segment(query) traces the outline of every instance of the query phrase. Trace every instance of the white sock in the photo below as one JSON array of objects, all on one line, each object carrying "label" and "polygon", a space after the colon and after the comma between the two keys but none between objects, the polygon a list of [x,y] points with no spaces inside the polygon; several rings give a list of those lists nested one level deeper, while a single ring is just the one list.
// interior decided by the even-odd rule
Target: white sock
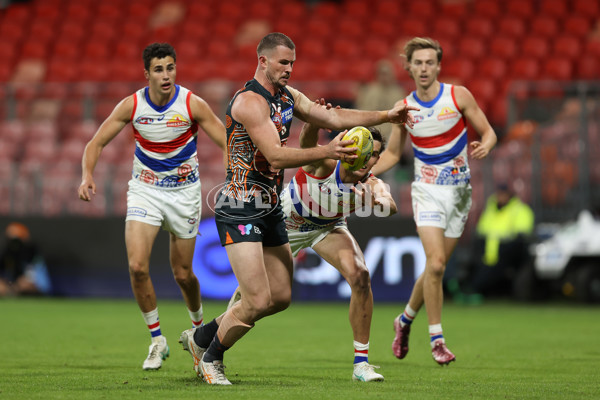
[{"label": "white sock", "polygon": [[150,332],[152,338],[152,342],[158,342],[160,337],[162,336],[159,319],[158,308],[146,313],[141,312],[145,322]]},{"label": "white sock", "polygon": [[436,340],[437,341],[441,341],[445,344],[441,323],[439,324],[429,325],[430,342],[432,349],[435,345]]},{"label": "white sock", "polygon": [[189,314],[194,328],[196,328],[203,325],[203,309],[202,304],[199,309],[199,310],[195,311],[195,312],[188,309]]}]

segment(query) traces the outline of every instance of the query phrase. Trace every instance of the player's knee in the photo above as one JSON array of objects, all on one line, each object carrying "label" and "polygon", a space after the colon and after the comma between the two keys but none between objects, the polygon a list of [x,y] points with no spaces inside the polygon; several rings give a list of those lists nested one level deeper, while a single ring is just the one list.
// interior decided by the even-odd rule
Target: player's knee
[{"label": "player's knee", "polygon": [[370,287],[370,275],[368,270],[363,262],[355,263],[355,266],[346,278],[348,283],[353,291],[368,291]]},{"label": "player's knee", "polygon": [[136,281],[143,281],[149,278],[149,272],[147,267],[143,264],[142,263],[130,262],[129,267],[129,273],[131,278]]},{"label": "player's knee", "polygon": [[291,303],[291,292],[288,294],[281,294],[272,297],[271,306],[272,310],[274,313],[282,311],[288,308]]},{"label": "player's knee", "polygon": [[193,285],[197,280],[196,276],[195,275],[191,269],[178,269],[174,274],[174,278],[177,284],[181,287],[185,287],[191,285]]},{"label": "player's knee", "polygon": [[428,273],[434,277],[437,278],[441,279],[443,276],[445,271],[446,265],[446,260],[440,257],[435,257],[437,258],[434,258],[428,262]]}]

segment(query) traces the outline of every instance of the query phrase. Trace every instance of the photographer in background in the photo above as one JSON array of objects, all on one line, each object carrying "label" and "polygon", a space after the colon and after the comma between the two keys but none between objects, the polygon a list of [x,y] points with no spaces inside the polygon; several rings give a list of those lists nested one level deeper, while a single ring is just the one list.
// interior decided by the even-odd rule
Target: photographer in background
[{"label": "photographer in background", "polygon": [[0,297],[12,295],[34,295],[49,294],[51,289],[51,285],[46,265],[44,260],[34,243],[31,240],[29,229],[23,224],[16,222],[12,222],[7,227],[5,233],[5,242],[0,259]]}]

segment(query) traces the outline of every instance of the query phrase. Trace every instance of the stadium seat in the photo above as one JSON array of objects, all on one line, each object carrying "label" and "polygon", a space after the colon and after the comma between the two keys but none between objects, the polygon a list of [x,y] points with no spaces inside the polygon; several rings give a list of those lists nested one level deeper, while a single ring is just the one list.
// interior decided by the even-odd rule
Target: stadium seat
[{"label": "stadium seat", "polygon": [[566,15],[568,15],[568,9],[566,0],[545,0],[540,3],[540,13],[551,16],[557,18],[562,18]]},{"label": "stadium seat", "polygon": [[366,58],[367,58],[372,62],[385,58],[390,57],[397,57],[397,54],[392,54],[392,47],[387,43],[379,38],[369,37],[363,41],[363,52]]},{"label": "stadium seat", "polygon": [[475,19],[482,17],[485,17],[491,20],[497,20],[502,14],[500,7],[500,2],[493,0],[480,0],[473,3],[473,14],[471,17]]},{"label": "stadium seat", "polygon": [[535,11],[533,3],[528,1],[518,0],[509,0],[506,4],[506,11],[508,15],[512,15],[523,20],[527,20],[533,17]]},{"label": "stadium seat", "polygon": [[493,100],[498,95],[496,87],[493,81],[487,78],[476,78],[468,81],[468,88],[471,92],[475,98],[477,102],[486,103]]},{"label": "stadium seat", "polygon": [[526,29],[524,20],[518,17],[513,16],[509,15],[501,18],[498,22],[497,29],[497,34],[503,36],[512,37],[510,38],[520,39],[525,36]]},{"label": "stadium seat", "polygon": [[281,15],[285,15],[286,17],[285,19],[287,23],[301,23],[305,18],[307,14],[307,8],[302,1],[287,1],[280,4],[280,11]]},{"label": "stadium seat", "polygon": [[547,16],[541,15],[543,16],[538,16],[531,21],[530,26],[530,34],[545,37],[549,39],[552,39],[558,35],[559,29],[557,21],[554,17]]},{"label": "stadium seat", "polygon": [[[416,19],[408,19],[402,23],[402,25],[399,30],[402,35],[408,38],[418,36],[422,37],[427,35],[428,30],[428,26],[422,20]],[[398,32],[398,30],[395,31]]]},{"label": "stadium seat", "polygon": [[335,29],[338,35],[344,38],[352,40],[356,45],[360,45],[364,37],[364,27],[362,24],[358,23],[355,17],[345,15],[347,16],[339,17],[336,23],[337,28]]},{"label": "stadium seat", "polygon": [[440,14],[448,17],[454,20],[460,21],[466,17],[469,11],[468,7],[469,5],[467,1],[444,1],[439,5],[441,8]]},{"label": "stadium seat", "polygon": [[598,58],[585,57],[575,63],[576,68],[575,75],[575,79],[586,80],[597,80],[600,75],[600,59]]},{"label": "stadium seat", "polygon": [[544,65],[542,72],[542,77],[547,79],[560,80],[568,80],[572,79],[573,72],[573,68],[572,64],[569,60],[563,59],[549,59]]},{"label": "stadium seat", "polygon": [[517,47],[515,39],[509,37],[503,36],[497,36],[492,38],[489,44],[489,49],[491,57],[492,56],[501,58],[505,60],[510,60],[514,58],[517,54]]},{"label": "stadium seat", "polygon": [[510,63],[510,69],[509,73],[511,78],[518,80],[534,80],[538,79],[540,70],[540,63],[536,59],[532,58],[519,58]]},{"label": "stadium seat", "polygon": [[568,15],[564,21],[563,32],[568,35],[572,35],[580,39],[586,37],[590,33],[591,27],[590,21],[587,16],[575,15]]},{"label": "stadium seat", "polygon": [[353,61],[361,56],[361,51],[360,44],[356,41],[347,37],[341,36],[332,40],[331,45],[331,49],[335,57],[340,57],[344,61],[352,62]]},{"label": "stadium seat", "polygon": [[581,57],[581,49],[582,51],[581,41],[577,37],[568,35],[561,35],[554,40],[553,45],[553,55],[560,58],[561,57],[570,60]]},{"label": "stadium seat", "polygon": [[474,71],[473,62],[466,58],[453,58],[442,63],[441,74],[445,79],[452,78],[456,78],[462,83],[466,82],[470,78],[472,77]]},{"label": "stadium seat", "polygon": [[318,18],[322,18],[326,20],[331,24],[337,18],[338,18],[340,14],[340,10],[337,4],[333,2],[318,2],[312,7],[311,13],[314,17]]},{"label": "stadium seat", "polygon": [[550,48],[547,39],[543,37],[537,36],[533,36],[527,35],[522,39],[521,46],[521,57],[532,57],[539,61],[541,61],[549,56]]},{"label": "stadium seat", "polygon": [[[417,2],[412,1],[405,4],[402,11],[403,18],[406,19],[406,16],[418,16],[418,19],[429,21],[435,21],[435,17],[438,16],[439,9],[437,4],[433,1],[422,0]],[[428,29],[432,28],[429,24]]]},{"label": "stadium seat", "polygon": [[481,75],[487,77],[488,79],[499,80],[505,76],[507,68],[506,63],[503,59],[497,58],[493,58],[489,57],[481,60],[478,66],[478,70],[480,71]]},{"label": "stadium seat", "polygon": [[490,37],[495,30],[493,23],[488,19],[484,17],[479,18],[470,18],[464,22],[464,28],[468,36],[474,37],[482,39],[486,39]]},{"label": "stadium seat", "polygon": [[458,20],[447,16],[441,16],[436,19],[433,28],[433,37],[443,37],[448,40],[457,38],[462,31],[461,27]]},{"label": "stadium seat", "polygon": [[596,19],[600,16],[600,5],[597,1],[581,0],[573,0],[573,10],[575,14],[580,15],[587,18]]},{"label": "stadium seat", "polygon": [[458,40],[457,49],[458,55],[462,57],[467,57],[474,61],[484,57],[487,53],[487,48],[485,42],[479,37],[469,35],[462,37]]}]

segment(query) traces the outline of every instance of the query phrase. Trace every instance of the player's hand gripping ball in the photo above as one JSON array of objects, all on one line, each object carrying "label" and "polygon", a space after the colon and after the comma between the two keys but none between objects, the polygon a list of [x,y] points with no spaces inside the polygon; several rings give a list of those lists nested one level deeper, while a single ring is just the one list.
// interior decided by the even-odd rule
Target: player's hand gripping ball
[{"label": "player's hand gripping ball", "polygon": [[357,126],[348,131],[343,137],[342,140],[352,140],[354,143],[346,147],[357,147],[358,149],[355,154],[359,157],[355,159],[347,161],[344,158],[341,163],[344,168],[351,171],[356,171],[364,167],[371,157],[373,149],[373,139],[370,131],[366,128],[361,126]]}]

